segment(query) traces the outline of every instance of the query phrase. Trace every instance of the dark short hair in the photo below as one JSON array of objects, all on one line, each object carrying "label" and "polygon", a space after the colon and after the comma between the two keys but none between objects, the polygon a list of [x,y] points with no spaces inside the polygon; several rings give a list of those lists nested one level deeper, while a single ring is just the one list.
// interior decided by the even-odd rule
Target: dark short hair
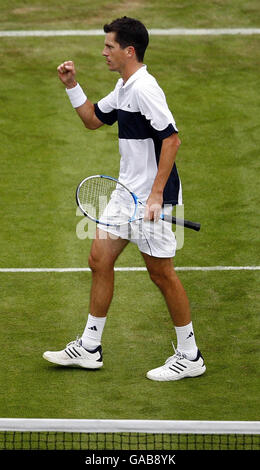
[{"label": "dark short hair", "polygon": [[137,59],[139,62],[143,62],[145,51],[149,42],[149,37],[148,32],[145,26],[138,20],[124,16],[113,21],[109,24],[104,25],[104,33],[115,32],[116,34],[116,43],[117,41],[122,49],[132,45],[135,49]]}]

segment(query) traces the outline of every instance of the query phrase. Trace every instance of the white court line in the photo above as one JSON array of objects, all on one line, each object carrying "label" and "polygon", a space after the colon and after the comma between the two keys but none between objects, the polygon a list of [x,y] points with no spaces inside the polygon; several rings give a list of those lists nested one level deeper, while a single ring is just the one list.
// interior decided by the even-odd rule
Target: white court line
[{"label": "white court line", "polygon": [[[0,268],[0,273],[27,273],[50,272],[60,272],[58,273],[67,272],[91,272],[90,268],[85,267],[79,268],[74,268],[70,267],[68,268]],[[211,266],[197,267],[188,266],[184,267],[175,267],[175,271],[242,271],[247,270],[251,271],[260,270],[260,266]],[[148,270],[144,267],[115,267],[115,271],[124,272],[144,272]]]},{"label": "white court line", "polygon": [[[149,34],[152,35],[197,36],[214,35],[212,36],[229,35],[249,35],[260,34],[260,28],[227,28],[205,29],[176,28],[175,28],[168,29],[149,29]],[[0,37],[46,37],[69,36],[102,36],[105,34],[103,30],[99,29],[93,29],[91,30],[31,30],[27,31],[19,30],[14,30],[0,31]]]}]

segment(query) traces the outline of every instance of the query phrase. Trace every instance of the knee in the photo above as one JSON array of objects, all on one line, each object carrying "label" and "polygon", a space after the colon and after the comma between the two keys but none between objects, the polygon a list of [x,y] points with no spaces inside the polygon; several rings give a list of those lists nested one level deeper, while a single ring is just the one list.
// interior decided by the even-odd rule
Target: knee
[{"label": "knee", "polygon": [[149,271],[150,278],[154,284],[162,290],[163,290],[169,286],[174,287],[176,280],[176,276],[174,270],[164,269],[161,270]]},{"label": "knee", "polygon": [[88,264],[90,268],[93,273],[103,271],[101,272],[113,270],[114,266],[114,263],[110,256],[106,255],[105,254],[98,251],[99,250],[92,249],[89,255],[88,262]]},{"label": "knee", "polygon": [[91,253],[89,254],[88,263],[89,267],[91,270],[92,271],[97,271],[99,263],[99,262],[98,258],[93,255],[93,253]]},{"label": "knee", "polygon": [[167,280],[167,277],[164,272],[152,271],[149,272],[150,278],[155,285],[160,288],[164,285],[166,280]]}]

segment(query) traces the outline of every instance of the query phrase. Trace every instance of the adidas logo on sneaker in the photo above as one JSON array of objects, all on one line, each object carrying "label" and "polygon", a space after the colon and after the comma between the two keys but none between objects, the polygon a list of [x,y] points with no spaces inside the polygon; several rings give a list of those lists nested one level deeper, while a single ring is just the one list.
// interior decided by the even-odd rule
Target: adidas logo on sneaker
[{"label": "adidas logo on sneaker", "polygon": [[85,349],[82,345],[81,339],[76,338],[78,339],[69,343],[64,350],[60,351],[47,351],[43,354],[43,358],[49,361],[49,362],[63,366],[74,367],[80,367],[88,369],[98,369],[103,366],[102,353],[102,349],[101,345],[92,351]]},{"label": "adidas logo on sneaker", "polygon": [[199,350],[198,351],[197,356],[195,360],[189,360],[179,351],[175,349],[175,354],[167,359],[164,365],[155,369],[153,369],[147,372],[147,378],[157,381],[173,381],[178,380],[189,377],[196,377],[202,375],[206,371],[206,367],[204,363],[204,359]]}]

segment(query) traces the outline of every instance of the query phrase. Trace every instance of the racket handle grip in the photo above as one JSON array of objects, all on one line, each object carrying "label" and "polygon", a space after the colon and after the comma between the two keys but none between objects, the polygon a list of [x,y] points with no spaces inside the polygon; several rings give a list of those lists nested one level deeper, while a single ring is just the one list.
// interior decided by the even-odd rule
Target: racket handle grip
[{"label": "racket handle grip", "polygon": [[193,229],[191,230],[199,231],[201,226],[200,223],[194,222],[188,220],[176,218],[176,217],[168,215],[163,215],[162,218],[165,221],[172,223],[172,224],[184,226],[186,228]]}]

